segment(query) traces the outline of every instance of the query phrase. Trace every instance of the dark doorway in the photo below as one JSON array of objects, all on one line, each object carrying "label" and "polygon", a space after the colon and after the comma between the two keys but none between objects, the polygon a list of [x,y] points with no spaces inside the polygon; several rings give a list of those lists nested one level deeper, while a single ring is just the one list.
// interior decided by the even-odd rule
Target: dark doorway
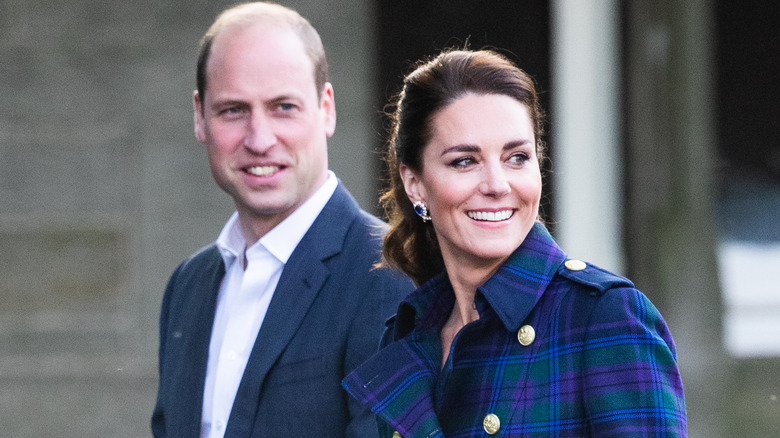
[{"label": "dark doorway", "polygon": [[[536,80],[543,107],[550,116],[550,21],[549,0],[510,1],[432,0],[421,1],[401,0],[379,0],[377,13],[379,73],[378,82],[378,108],[383,108],[399,90],[403,75],[409,72],[413,63],[420,59],[434,55],[446,48],[467,46],[472,49],[492,48],[507,56]],[[550,197],[552,192],[549,178],[545,178],[545,191],[543,196],[542,209],[546,217],[551,217]],[[550,148],[550,125],[545,140]]]},{"label": "dark doorway", "polygon": [[780,75],[780,3],[770,0],[748,2],[715,2],[716,32],[717,109],[716,118],[719,160],[719,219],[724,236],[731,239],[755,241],[780,241],[780,144],[780,87],[777,82]]}]

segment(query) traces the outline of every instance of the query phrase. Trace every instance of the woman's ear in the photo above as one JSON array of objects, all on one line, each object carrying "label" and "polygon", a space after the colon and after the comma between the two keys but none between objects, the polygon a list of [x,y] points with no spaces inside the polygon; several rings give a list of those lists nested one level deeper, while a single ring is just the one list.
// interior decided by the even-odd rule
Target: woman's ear
[{"label": "woman's ear", "polygon": [[411,202],[421,201],[425,202],[426,196],[425,189],[418,175],[410,168],[404,164],[399,164],[399,170],[400,176],[404,186],[407,195]]}]

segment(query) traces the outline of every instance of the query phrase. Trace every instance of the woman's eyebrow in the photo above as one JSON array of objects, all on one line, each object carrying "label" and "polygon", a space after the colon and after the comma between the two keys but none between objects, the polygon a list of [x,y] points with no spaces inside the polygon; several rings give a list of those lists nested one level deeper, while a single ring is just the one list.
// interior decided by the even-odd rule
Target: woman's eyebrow
[{"label": "woman's eyebrow", "polygon": [[445,155],[449,153],[466,152],[478,152],[482,149],[479,146],[471,144],[457,144],[459,145],[452,146],[444,150],[441,155]]}]

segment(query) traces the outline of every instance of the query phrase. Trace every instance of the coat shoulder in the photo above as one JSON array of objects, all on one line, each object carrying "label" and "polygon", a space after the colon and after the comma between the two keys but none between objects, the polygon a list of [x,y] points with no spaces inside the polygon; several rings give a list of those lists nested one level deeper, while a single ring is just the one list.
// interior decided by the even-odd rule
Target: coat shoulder
[{"label": "coat shoulder", "polygon": [[567,259],[558,270],[557,275],[577,284],[585,289],[590,295],[599,296],[612,289],[621,288],[635,288],[634,284],[629,279],[592,264],[575,259]]}]

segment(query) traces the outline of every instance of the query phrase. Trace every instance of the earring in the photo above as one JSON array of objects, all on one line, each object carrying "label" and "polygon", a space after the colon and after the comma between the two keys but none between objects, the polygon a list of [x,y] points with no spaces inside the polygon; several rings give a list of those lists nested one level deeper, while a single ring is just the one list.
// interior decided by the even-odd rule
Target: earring
[{"label": "earring", "polygon": [[432,220],[430,216],[426,206],[422,201],[417,201],[413,203],[415,213],[425,222]]}]

